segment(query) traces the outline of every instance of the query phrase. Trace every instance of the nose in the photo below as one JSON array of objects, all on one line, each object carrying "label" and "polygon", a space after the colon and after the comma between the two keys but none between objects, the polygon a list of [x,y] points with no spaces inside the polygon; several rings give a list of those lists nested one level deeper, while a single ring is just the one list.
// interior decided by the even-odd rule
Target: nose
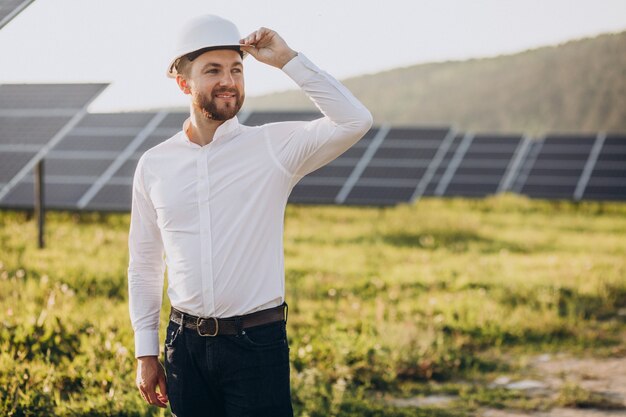
[{"label": "nose", "polygon": [[221,77],[220,81],[220,85],[225,86],[232,86],[235,84],[233,76],[230,72],[226,71],[225,71],[223,76]]}]

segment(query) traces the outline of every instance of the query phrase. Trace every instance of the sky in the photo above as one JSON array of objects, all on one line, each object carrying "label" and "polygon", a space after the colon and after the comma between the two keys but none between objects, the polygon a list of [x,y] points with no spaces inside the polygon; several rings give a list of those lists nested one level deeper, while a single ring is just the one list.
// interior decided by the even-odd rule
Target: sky
[{"label": "sky", "polygon": [[[276,30],[292,48],[304,54],[319,66],[339,79],[414,64],[492,56],[511,53],[609,32],[626,31],[626,0],[620,0],[323,0],[308,1],[282,0],[202,0],[36,0],[0,31],[0,83],[85,82],[106,82],[111,84],[89,108],[94,112],[135,110],[186,106],[189,98],[179,91],[174,81],[165,77],[165,71],[174,43],[174,35],[188,18],[202,14],[216,14],[234,21],[243,36],[263,26]],[[259,63],[249,56],[245,61],[246,96],[253,96],[297,87],[295,83],[279,70]]]}]

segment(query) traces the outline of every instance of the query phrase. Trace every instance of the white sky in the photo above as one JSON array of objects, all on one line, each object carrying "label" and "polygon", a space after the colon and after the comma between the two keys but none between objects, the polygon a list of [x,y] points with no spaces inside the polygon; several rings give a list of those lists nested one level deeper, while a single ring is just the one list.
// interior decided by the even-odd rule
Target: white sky
[{"label": "white sky", "polygon": [[[111,86],[92,104],[90,111],[113,111],[187,105],[187,99],[163,73],[170,58],[168,51],[172,44],[171,36],[188,17],[208,13],[217,14],[236,22],[243,36],[263,25],[274,29],[295,49],[303,52],[319,66],[339,78],[419,63],[496,55],[598,34],[626,30],[626,0],[620,0],[324,0],[304,1],[290,0],[223,0],[219,2],[206,0],[37,0],[0,31],[0,82],[112,82]],[[295,87],[294,83],[278,70],[260,64],[250,57],[246,59],[246,92],[248,96]]]}]

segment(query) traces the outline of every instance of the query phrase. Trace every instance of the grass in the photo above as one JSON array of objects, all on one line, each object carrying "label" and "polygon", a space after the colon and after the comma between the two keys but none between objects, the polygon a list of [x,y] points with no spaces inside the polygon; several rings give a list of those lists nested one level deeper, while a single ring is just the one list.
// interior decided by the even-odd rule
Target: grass
[{"label": "grass", "polygon": [[[467,416],[483,405],[530,409],[562,404],[576,406],[589,403],[578,390],[565,388],[552,403],[541,403],[518,394],[486,388],[488,381],[500,372],[523,373],[523,364],[513,359],[550,351],[605,356],[624,351],[623,339],[626,323],[617,312],[626,305],[626,204],[582,202],[578,203],[534,201],[511,195],[478,200],[425,199],[416,204],[387,208],[291,206],[287,210],[285,240],[286,272],[293,401],[298,416],[397,416],[414,415]],[[159,416],[164,412],[143,405],[135,388],[132,332],[128,315],[126,283],[128,214],[76,213],[48,213],[45,250],[36,249],[36,224],[22,212],[2,211],[0,219],[0,414],[14,416],[43,415],[76,416]],[[448,391],[462,400],[444,409],[406,409],[389,406],[384,397],[411,395]],[[162,312],[163,327],[169,306],[165,305]]]},{"label": "grass", "polygon": [[624,410],[624,405],[616,402],[605,395],[589,391],[577,385],[569,383],[561,387],[557,401],[560,406],[582,408],[590,408],[604,410]]}]

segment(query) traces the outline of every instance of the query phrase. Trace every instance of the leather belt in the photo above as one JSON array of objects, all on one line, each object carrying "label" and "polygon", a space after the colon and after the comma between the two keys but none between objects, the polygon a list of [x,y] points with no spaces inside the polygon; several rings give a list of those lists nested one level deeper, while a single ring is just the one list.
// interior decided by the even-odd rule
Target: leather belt
[{"label": "leather belt", "polygon": [[199,317],[182,312],[172,307],[170,315],[170,320],[180,325],[182,320],[184,327],[197,331],[199,335],[213,337],[219,335],[237,335],[243,329],[280,321],[287,322],[288,308],[287,303],[283,303],[282,305],[244,315],[225,318],[207,317]]}]

